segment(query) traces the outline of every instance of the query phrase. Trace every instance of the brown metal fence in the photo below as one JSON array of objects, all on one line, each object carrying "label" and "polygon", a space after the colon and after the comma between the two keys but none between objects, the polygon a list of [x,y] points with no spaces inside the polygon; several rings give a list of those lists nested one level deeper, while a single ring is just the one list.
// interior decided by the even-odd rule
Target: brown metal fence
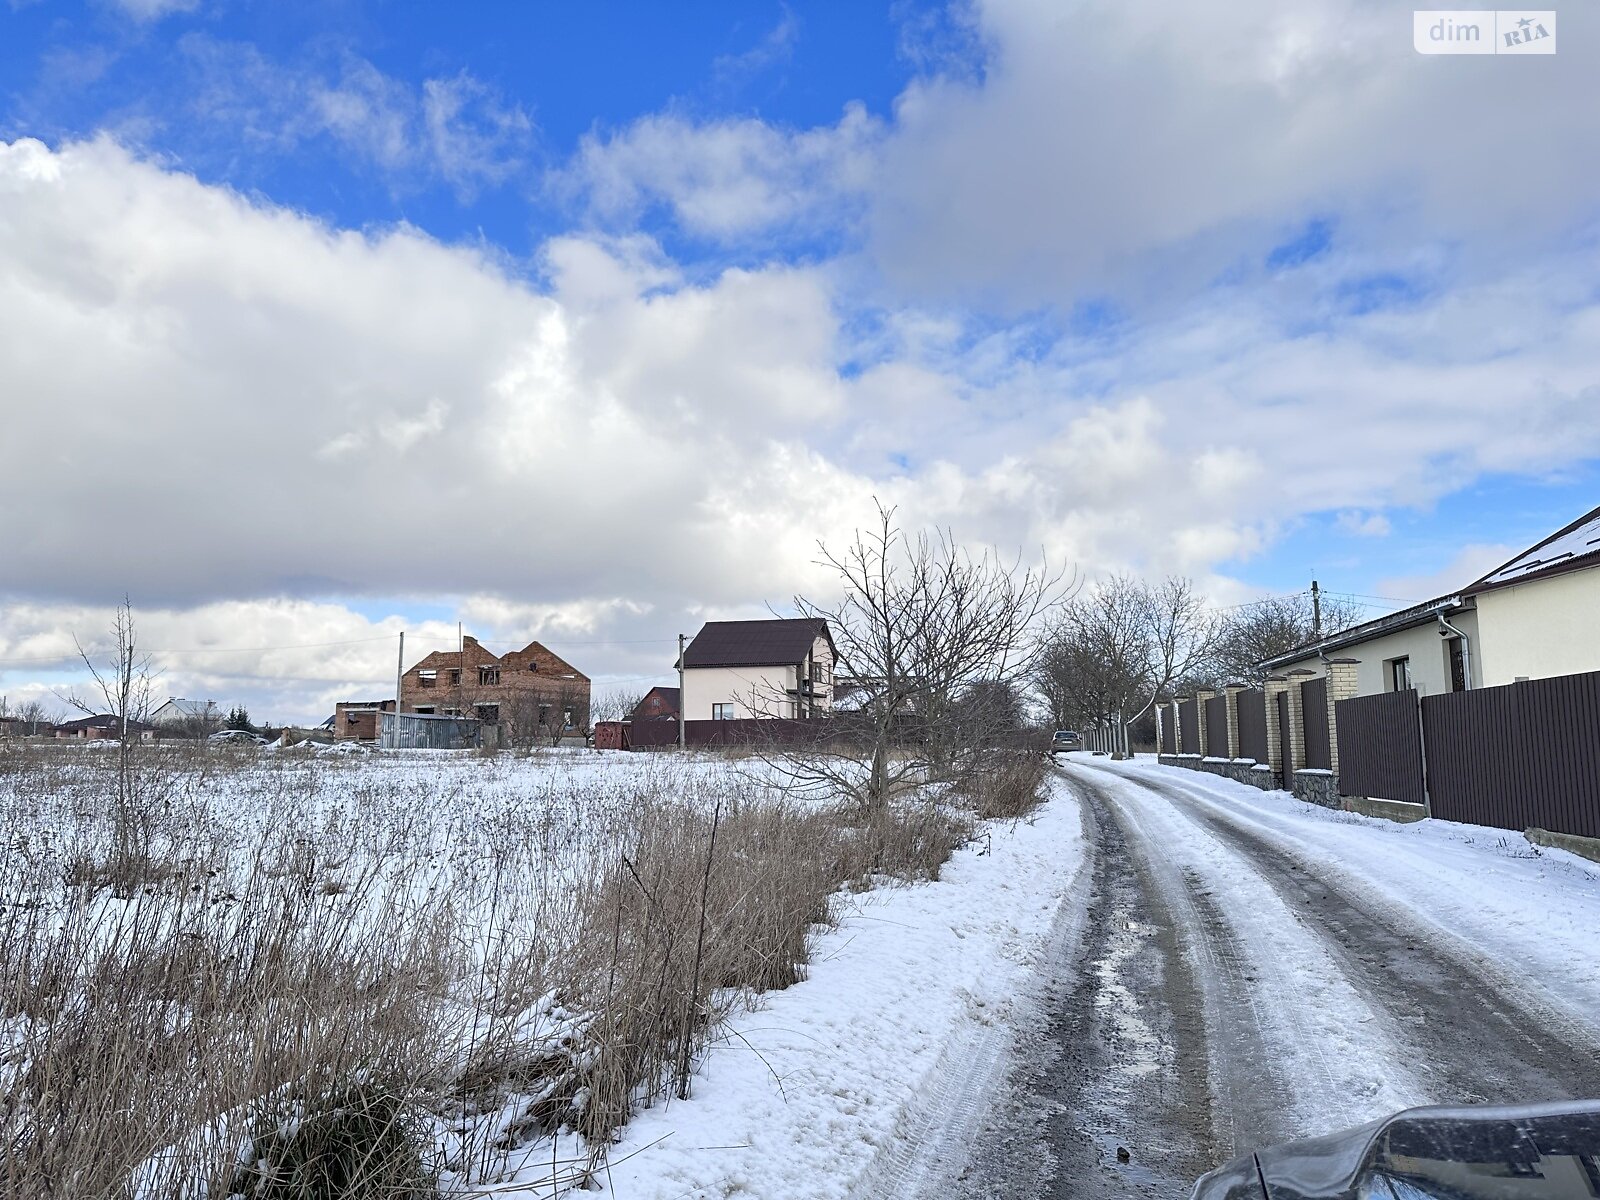
[{"label": "brown metal fence", "polygon": [[1190,698],[1179,701],[1180,739],[1180,754],[1199,754],[1199,716],[1197,699]]},{"label": "brown metal fence", "polygon": [[1305,748],[1305,768],[1329,770],[1332,765],[1327,699],[1327,677],[1321,676],[1302,683],[1301,692]]},{"label": "brown metal fence", "polygon": [[1237,693],[1237,706],[1240,755],[1263,764],[1269,760],[1265,700],[1265,693],[1260,689],[1252,689]]},{"label": "brown metal fence", "polygon": [[1228,728],[1225,694],[1207,698],[1205,702],[1206,752],[1209,757],[1229,757]]},{"label": "brown metal fence", "polygon": [[1600,671],[1424,697],[1422,715],[1432,813],[1439,818],[1518,830],[1535,827],[1588,837],[1600,837]]},{"label": "brown metal fence", "polygon": [[1375,797],[1420,804],[1425,802],[1424,772],[1417,694],[1413,689],[1337,701],[1336,714],[1340,792],[1346,795]]},{"label": "brown metal fence", "polygon": [[1280,784],[1287,787],[1292,778],[1292,737],[1289,699],[1286,692],[1278,692],[1274,701],[1277,713],[1279,746],[1281,768],[1278,773]]},{"label": "brown metal fence", "polygon": [[1177,754],[1178,742],[1178,731],[1176,727],[1176,718],[1175,709],[1167,708],[1162,711],[1159,752],[1163,754]]}]

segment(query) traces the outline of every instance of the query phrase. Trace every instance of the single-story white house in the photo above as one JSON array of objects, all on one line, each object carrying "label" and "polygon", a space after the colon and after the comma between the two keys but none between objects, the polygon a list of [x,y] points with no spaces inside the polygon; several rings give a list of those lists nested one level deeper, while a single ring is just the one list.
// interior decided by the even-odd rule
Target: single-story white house
[{"label": "single-story white house", "polygon": [[1459,590],[1336,633],[1262,663],[1274,675],[1308,671],[1324,675],[1329,658],[1356,658],[1358,695],[1413,688],[1425,695],[1600,670],[1600,508],[1596,508]]},{"label": "single-story white house", "polygon": [[825,715],[831,708],[835,651],[827,622],[817,617],[767,620],[707,622],[684,651],[682,666],[682,707],[685,720],[736,719],[758,717],[794,718]]},{"label": "single-story white house", "polygon": [[193,721],[221,723],[225,715],[216,703],[210,700],[192,700],[180,698],[170,698],[152,713],[149,720],[152,725],[173,725]]}]

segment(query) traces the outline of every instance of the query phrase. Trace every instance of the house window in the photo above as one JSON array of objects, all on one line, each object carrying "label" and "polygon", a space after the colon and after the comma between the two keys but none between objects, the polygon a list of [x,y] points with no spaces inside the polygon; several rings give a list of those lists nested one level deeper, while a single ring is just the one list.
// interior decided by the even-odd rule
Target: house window
[{"label": "house window", "polygon": [[549,724],[549,717],[550,709],[548,704],[539,704],[537,712],[537,726],[543,728],[548,728]]},{"label": "house window", "polygon": [[461,709],[452,707],[443,709],[443,714],[448,717],[457,718],[461,716]]},{"label": "house window", "polygon": [[499,721],[499,705],[494,703],[476,704],[474,710],[476,716],[479,720],[489,723],[493,723]]},{"label": "house window", "polygon": [[734,719],[734,704],[730,703],[718,703],[712,705],[712,720],[730,720]]},{"label": "house window", "polygon": [[461,681],[462,671],[458,668],[449,670],[449,682],[450,686],[459,688]]},{"label": "house window", "polygon": [[1398,692],[1408,690],[1413,687],[1409,663],[1409,657],[1399,657],[1387,661],[1389,690]]},{"label": "house window", "polygon": [[418,680],[420,688],[434,688],[437,683],[437,670],[430,669],[418,671]]},{"label": "house window", "polygon": [[564,709],[564,727],[567,731],[573,729],[575,725],[574,716],[574,709],[570,707]]},{"label": "house window", "polygon": [[478,671],[479,685],[494,686],[500,684],[500,669],[498,665],[492,666],[479,666]]},{"label": "house window", "polygon": [[1466,664],[1461,637],[1451,637],[1446,644],[1446,652],[1452,691],[1460,692],[1467,690]]},{"label": "house window", "polygon": [[810,670],[810,678],[813,683],[824,683],[828,682],[828,665],[822,662],[813,661]]},{"label": "house window", "polygon": [[435,712],[435,707],[431,705],[416,705],[413,711],[419,715],[433,715]]},{"label": "house window", "polygon": [[527,665],[527,670],[531,673],[537,673],[538,669],[538,665],[536,661],[532,659],[529,659]]}]

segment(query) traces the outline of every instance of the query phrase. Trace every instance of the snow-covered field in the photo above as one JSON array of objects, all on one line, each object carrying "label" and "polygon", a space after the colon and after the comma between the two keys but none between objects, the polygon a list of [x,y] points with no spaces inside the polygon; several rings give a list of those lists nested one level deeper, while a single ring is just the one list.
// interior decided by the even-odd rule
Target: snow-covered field
[{"label": "snow-covered field", "polygon": [[[1055,805],[1025,823],[983,825],[933,882],[904,885],[944,857],[952,815],[924,800],[883,829],[777,796],[755,761],[551,750],[529,758],[424,753],[147,755],[139,769],[152,870],[128,888],[105,873],[114,754],[68,746],[0,763],[0,815],[9,834],[0,913],[0,1085],[15,1103],[0,1121],[14,1150],[0,1160],[0,1191],[96,1161],[80,1192],[97,1196],[118,1159],[138,1164],[151,1197],[225,1145],[225,1161],[281,1155],[349,1080],[404,1079],[403,1103],[427,1112],[429,1166],[455,1191],[535,1196],[582,1182],[629,1196],[716,1195],[742,1187],[762,1195],[843,1195],[923,1103],[949,1049],[999,1035],[1010,985],[1038,951],[1076,868],[1076,815]],[[49,1076],[83,1077],[86,1056],[107,1078],[50,1115]],[[606,1087],[644,1108],[616,1134],[599,1117]],[[212,1167],[207,1195],[238,1190],[237,1167]],[[649,1035],[653,1057],[614,1069],[620,1050]],[[172,1043],[150,1066],[126,1060]],[[138,1131],[113,1118],[139,1109]]]}]

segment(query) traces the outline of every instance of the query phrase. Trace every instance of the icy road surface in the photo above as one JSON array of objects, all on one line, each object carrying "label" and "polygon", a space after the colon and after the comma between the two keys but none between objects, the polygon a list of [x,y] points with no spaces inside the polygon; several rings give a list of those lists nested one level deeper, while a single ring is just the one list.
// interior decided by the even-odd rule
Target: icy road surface
[{"label": "icy road surface", "polygon": [[1501,1102],[1600,1097],[1600,871],[1560,851],[1535,855],[1520,836],[1438,822],[1401,826],[1323,810],[1202,773],[1074,755],[1062,769],[1081,810],[1088,860],[1081,903],[1062,906],[1053,948],[1035,979],[1033,1003],[1020,1005],[1005,1071],[976,1075],[962,1105],[984,1119],[904,1131],[916,1149],[901,1156],[893,1178],[872,1178],[873,1194],[909,1197],[1180,1197],[1204,1170],[1248,1148],[1340,1129],[1409,1105],[1442,1102]]}]

